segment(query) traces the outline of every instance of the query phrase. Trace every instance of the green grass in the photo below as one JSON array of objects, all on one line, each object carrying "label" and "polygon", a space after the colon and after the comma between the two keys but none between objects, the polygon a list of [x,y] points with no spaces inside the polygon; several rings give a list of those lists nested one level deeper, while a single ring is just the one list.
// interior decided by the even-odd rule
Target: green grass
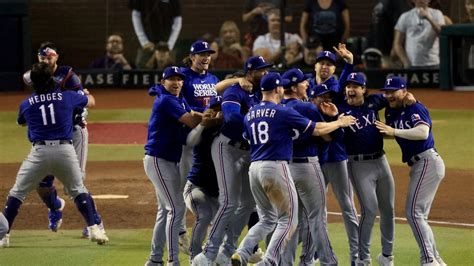
[{"label": "green grass", "polygon": [[[443,158],[447,167],[469,170],[474,170],[474,164],[472,163],[474,156],[474,142],[472,138],[474,135],[474,128],[470,125],[474,124],[474,111],[470,110],[436,110],[431,110],[431,116],[434,122],[433,130],[435,138],[436,146]],[[30,145],[26,137],[26,128],[16,125],[17,112],[0,112],[0,163],[4,163],[21,162],[25,157],[29,151]],[[143,149],[142,145],[90,145],[89,154],[89,161],[104,161],[141,160],[143,156]],[[150,110],[148,109],[119,109],[103,110],[97,109],[90,113],[89,120],[91,123],[98,122],[147,122]],[[398,144],[393,140],[385,140],[385,148],[390,163],[394,165],[401,165],[401,153]]]},{"label": "green grass", "polygon": [[[85,265],[143,265],[149,254],[152,229],[125,229],[123,230],[107,230],[111,242],[104,246],[99,246],[79,237],[79,230],[60,231],[56,233],[44,230],[13,230],[11,237],[11,248],[0,249],[0,265]],[[439,251],[446,262],[450,265],[471,265],[474,260],[474,230],[439,227],[433,227]],[[418,258],[419,258],[418,247],[407,224],[396,224],[396,231],[395,248],[394,252],[396,265],[419,265]],[[339,265],[349,265],[348,245],[343,223],[330,223],[329,228],[330,237],[334,251],[339,259]],[[372,249],[372,257],[376,266],[375,258],[380,250],[380,236],[378,228],[380,224],[376,223],[373,230]],[[188,256],[181,254],[180,259],[181,265],[188,265]]]}]

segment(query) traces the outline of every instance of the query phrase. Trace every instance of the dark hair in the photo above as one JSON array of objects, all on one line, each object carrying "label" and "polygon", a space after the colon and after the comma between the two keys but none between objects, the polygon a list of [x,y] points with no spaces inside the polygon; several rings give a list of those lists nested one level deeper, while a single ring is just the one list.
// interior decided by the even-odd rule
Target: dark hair
[{"label": "dark hair", "polygon": [[57,54],[58,53],[59,55],[59,53],[58,49],[54,43],[47,41],[42,43],[41,42],[39,49],[38,48],[38,53],[43,50],[43,49],[48,48],[55,50]]},{"label": "dark hair", "polygon": [[320,46],[321,46],[321,40],[316,36],[309,36],[305,44],[305,47],[308,49],[314,49]]},{"label": "dark hair", "polygon": [[31,70],[30,77],[33,83],[33,87],[39,95],[47,92],[51,90],[54,86],[54,81],[52,77],[52,71],[48,64],[41,62],[42,63],[37,63],[32,66]]}]

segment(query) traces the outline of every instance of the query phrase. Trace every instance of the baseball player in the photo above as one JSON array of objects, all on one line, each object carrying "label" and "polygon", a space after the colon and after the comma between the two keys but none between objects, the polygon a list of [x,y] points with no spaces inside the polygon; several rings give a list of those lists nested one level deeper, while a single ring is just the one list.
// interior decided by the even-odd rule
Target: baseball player
[{"label": "baseball player", "polygon": [[[185,63],[188,67],[182,68],[182,72],[186,75],[182,90],[182,95],[193,111],[202,112],[209,106],[209,102],[212,97],[217,95],[215,87],[219,80],[216,76],[208,72],[209,66],[211,62],[211,55],[217,52],[212,50],[209,43],[199,40],[191,44],[189,56],[185,59]],[[183,188],[185,183],[193,162],[193,148],[188,146],[184,146],[179,167],[180,165],[180,172],[183,182]],[[186,234],[186,217],[184,216],[182,228],[180,234],[180,246],[183,251],[189,252],[189,241]]]},{"label": "baseball player", "polygon": [[[52,69],[45,63],[36,63],[32,68],[30,75],[35,92],[21,103],[19,109],[18,124],[28,126],[28,137],[33,145],[29,155],[23,162],[18,172],[15,183],[9,193],[3,214],[8,221],[10,230],[21,205],[30,191],[35,188],[42,178],[48,174],[53,174],[59,178],[75,203],[87,224],[91,240],[103,245],[108,239],[95,222],[94,217],[92,203],[89,198],[89,194],[83,183],[82,173],[72,143],[73,122],[71,118],[75,109],[95,105],[95,100],[91,95],[83,96],[74,91],[63,91],[56,85],[52,75]],[[4,247],[9,245],[8,234],[2,242]]]},{"label": "baseball player", "polygon": [[269,73],[262,78],[261,87],[263,98],[261,103],[251,108],[244,119],[245,130],[243,135],[250,140],[251,147],[250,186],[253,196],[257,204],[260,220],[256,225],[251,228],[241,243],[238,250],[232,256],[232,265],[244,265],[252,253],[254,246],[268,234],[274,230],[263,259],[259,264],[266,265],[279,265],[282,252],[296,229],[298,220],[297,211],[297,193],[287,164],[292,158],[292,136],[295,128],[301,136],[326,134],[342,126],[350,125],[354,121],[352,116],[342,117],[333,123],[316,123],[302,116],[293,109],[278,105],[283,96],[283,87],[289,82],[280,77],[279,73]]},{"label": "baseball player", "polygon": [[[198,142],[200,136],[205,126],[204,124],[198,125],[203,118],[205,122],[208,116],[197,115],[190,109],[185,100],[179,97],[185,76],[178,66],[165,68],[161,82],[162,88],[160,96],[155,99],[148,127],[148,139],[145,148],[144,168],[147,175],[154,185],[159,206],[153,234],[150,258],[145,265],[156,265],[162,263],[163,250],[166,242],[168,253],[168,265],[179,265],[179,249],[178,238],[185,207],[178,164],[182,153],[182,146],[186,144],[191,145]],[[184,127],[195,128],[190,132]]]},{"label": "baseball player", "polygon": [[[202,133],[200,143],[195,146],[193,150],[193,166],[187,177],[187,181],[184,192],[184,199],[187,207],[195,216],[196,221],[193,227],[190,249],[190,260],[192,261],[195,255],[201,252],[203,242],[207,234],[207,230],[219,207],[218,198],[219,193],[216,174],[211,154],[211,145],[213,140],[219,133],[221,122],[206,129]],[[216,112],[220,112],[221,96],[216,96],[211,98],[210,103],[210,107]]]},{"label": "baseball player", "polygon": [[380,223],[382,250],[378,257],[380,265],[393,265],[394,217],[394,182],[392,174],[383,150],[383,137],[375,126],[375,122],[379,117],[377,112],[386,106],[386,101],[381,94],[368,95],[365,78],[362,73],[350,73],[345,83],[347,102],[338,106],[341,113],[356,117],[356,124],[345,129],[344,136],[344,144],[349,158],[347,167],[350,178],[353,184],[360,203],[361,213],[359,228],[359,255],[356,261],[356,265],[371,265],[370,246],[372,229],[378,210],[380,213]]},{"label": "baseball player", "polygon": [[[245,91],[239,84],[235,84],[225,90],[222,102],[222,108],[224,120],[220,135],[214,140],[211,149],[212,157],[216,168],[216,172],[219,189],[219,209],[215,218],[206,243],[203,252],[195,256],[193,260],[193,265],[207,265],[212,264],[220,252],[220,264],[229,264],[231,256],[235,250],[238,238],[246,224],[241,221],[247,221],[256,204],[251,195],[248,179],[248,169],[250,161],[249,143],[242,138],[244,116],[252,106],[259,103],[261,98],[260,85],[260,80],[268,71],[272,64],[266,63],[263,57],[254,56],[248,58],[244,66],[245,78],[253,84],[252,92]],[[227,236],[226,243],[220,248],[225,233]],[[232,219],[237,216],[240,219]]]},{"label": "baseball player", "polygon": [[429,112],[423,104],[417,102],[409,106],[405,106],[403,101],[407,94],[407,88],[405,80],[399,77],[393,77],[387,79],[383,88],[385,96],[389,102],[389,106],[385,111],[385,116],[386,124],[376,120],[376,125],[380,132],[388,136],[395,138],[401,149],[402,153],[402,161],[410,166],[410,179],[406,203],[406,216],[414,235],[420,249],[420,259],[421,265],[446,265],[437,250],[434,235],[427,221],[431,206],[440,183],[445,175],[445,166],[442,159],[435,149],[432,131],[432,123]]},{"label": "baseball player", "polygon": [[[290,172],[296,187],[301,204],[298,211],[299,226],[302,226],[302,216],[306,221],[304,224],[309,228],[302,237],[303,247],[302,253],[300,259],[300,265],[313,265],[315,251],[317,250],[321,265],[337,265],[337,259],[331,247],[327,231],[326,192],[324,179],[317,157],[318,153],[317,142],[311,138],[299,138],[296,135],[293,146],[293,157],[289,166]],[[293,68],[287,71],[281,77],[290,81],[286,87],[284,93],[285,99],[281,102],[286,106],[294,109],[301,115],[315,122],[325,122],[318,109],[313,104],[303,101],[308,98],[307,93],[308,82],[306,77],[300,69]],[[282,260],[282,265],[292,265],[293,263],[298,241],[298,234],[294,234],[285,251]],[[328,141],[331,138],[325,136]]]},{"label": "baseball player", "polygon": [[[80,79],[74,72],[70,66],[61,66],[56,63],[59,57],[58,50],[54,44],[50,42],[44,42],[38,50],[38,61],[48,64],[53,69],[53,78],[55,82],[63,91],[70,90],[82,93],[88,91],[83,88]],[[54,180],[54,176],[48,175],[41,181],[37,191],[41,199],[49,209],[48,215],[49,221],[48,227],[55,233],[60,227],[62,222],[62,212],[66,202],[61,198],[57,196],[57,192],[53,184]],[[76,109],[74,113],[73,145],[78,158],[84,181],[86,176],[85,172],[88,150],[88,132],[85,119],[87,114],[87,109]],[[95,220],[105,235],[103,223],[101,217],[97,211],[93,198],[89,194],[89,199],[93,204],[93,209]],[[23,78],[26,85],[31,85],[30,70],[24,74]],[[84,237],[88,237],[87,226],[82,233]]]},{"label": "baseball player", "polygon": [[[343,129],[332,133],[332,141],[328,143],[322,143],[318,151],[320,164],[325,177],[326,187],[330,184],[338,202],[343,214],[343,219],[348,239],[351,262],[355,262],[358,256],[358,223],[356,210],[354,206],[352,190],[347,171],[347,156],[343,141]],[[344,82],[352,71],[353,67],[353,54],[346,48],[344,44],[339,44],[338,48],[334,47],[335,51],[346,61],[344,68],[338,81],[334,78],[336,55],[328,51],[324,51],[318,54],[317,61],[315,67],[316,75],[314,79],[310,80],[310,87],[309,96],[319,109],[321,102],[332,102],[337,105],[344,101]],[[326,121],[330,121],[330,118],[323,115]]]}]

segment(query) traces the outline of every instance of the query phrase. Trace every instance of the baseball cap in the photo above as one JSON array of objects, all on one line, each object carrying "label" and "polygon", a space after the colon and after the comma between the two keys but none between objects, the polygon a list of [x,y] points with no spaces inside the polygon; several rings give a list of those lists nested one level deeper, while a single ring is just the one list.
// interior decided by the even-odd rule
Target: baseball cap
[{"label": "baseball cap", "polygon": [[210,99],[209,103],[209,107],[211,107],[211,108],[217,105],[220,105],[222,102],[222,96],[218,95],[216,96],[212,96]]},{"label": "baseball cap", "polygon": [[349,82],[357,84],[361,86],[366,86],[366,82],[365,75],[362,73],[354,72],[350,74],[349,74],[345,82],[344,81],[344,86]]},{"label": "baseball cap", "polygon": [[273,66],[273,64],[266,63],[263,57],[261,56],[253,56],[248,58],[244,66],[244,72],[247,73],[248,71],[261,69],[264,68],[269,68]]},{"label": "baseball cap", "polygon": [[217,52],[216,51],[211,49],[210,46],[211,45],[207,42],[202,40],[198,40],[191,45],[190,52],[192,54],[198,54],[208,52],[212,54]]},{"label": "baseball cap", "polygon": [[289,82],[289,80],[285,79],[282,78],[279,73],[275,72],[271,72],[263,76],[260,83],[261,89],[263,91],[269,91],[273,90],[279,86],[281,86],[286,87]]},{"label": "baseball cap", "polygon": [[292,68],[283,73],[282,78],[285,79],[289,80],[289,82],[287,86],[288,88],[301,82],[311,77],[311,74],[305,74],[298,68]]},{"label": "baseball cap", "polygon": [[309,94],[309,98],[313,98],[324,95],[324,94],[329,93],[334,93],[334,91],[329,87],[325,84],[324,83],[322,84],[317,85],[312,89],[310,90]]},{"label": "baseball cap", "polygon": [[392,76],[394,77],[387,78],[385,82],[384,88],[381,90],[395,90],[404,89],[407,87],[406,82],[403,78],[396,76]]},{"label": "baseball cap", "polygon": [[187,76],[183,73],[182,72],[180,68],[176,66],[171,66],[164,69],[162,77],[163,79],[167,79],[173,76],[179,76],[183,79]]},{"label": "baseball cap", "polygon": [[369,48],[365,50],[362,55],[362,58],[365,62],[366,67],[369,68],[380,68],[382,64],[382,59],[383,55],[381,51],[379,49],[375,48]]},{"label": "baseball cap", "polygon": [[316,62],[318,62],[323,59],[327,59],[331,61],[334,65],[336,62],[336,55],[333,53],[329,51],[321,51],[316,58]]}]

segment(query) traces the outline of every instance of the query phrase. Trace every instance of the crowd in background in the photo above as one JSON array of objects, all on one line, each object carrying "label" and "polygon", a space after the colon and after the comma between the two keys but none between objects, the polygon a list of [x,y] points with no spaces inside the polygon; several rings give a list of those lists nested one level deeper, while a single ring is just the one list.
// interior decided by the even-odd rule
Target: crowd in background
[{"label": "crowd in background", "polygon": [[[246,59],[253,55],[263,56],[266,60],[272,62],[281,69],[296,67],[304,69],[312,69],[314,65],[315,55],[322,50],[331,50],[340,42],[347,44],[350,50],[356,54],[355,63],[359,70],[389,68],[439,68],[439,35],[441,26],[453,24],[452,20],[441,11],[440,0],[400,0],[394,1],[380,0],[374,5],[370,27],[368,36],[351,36],[350,9],[345,0],[307,0],[302,10],[293,10],[289,4],[284,9],[284,14],[280,14],[281,0],[247,0],[244,4],[242,18],[245,27],[239,28],[237,21],[223,20],[218,33],[210,32],[195,37],[209,43],[217,53],[213,54],[211,69],[225,70],[241,68]],[[106,54],[90,64],[90,68],[162,70],[169,65],[180,64],[181,58],[176,58],[178,54],[176,45],[182,26],[182,8],[179,0],[163,1],[132,0],[128,2],[131,10],[131,21],[140,45],[135,59],[126,59],[123,54],[124,48],[124,40],[132,36],[123,37],[120,33],[114,33],[109,36],[106,45]],[[474,0],[465,0],[466,17],[462,23],[474,23]],[[299,25],[299,32],[289,32],[281,33],[282,21],[286,26],[291,23]],[[300,21],[295,21],[294,14],[301,13]],[[425,3],[429,4],[428,8],[419,7]],[[284,37],[284,46],[280,43]]]}]

